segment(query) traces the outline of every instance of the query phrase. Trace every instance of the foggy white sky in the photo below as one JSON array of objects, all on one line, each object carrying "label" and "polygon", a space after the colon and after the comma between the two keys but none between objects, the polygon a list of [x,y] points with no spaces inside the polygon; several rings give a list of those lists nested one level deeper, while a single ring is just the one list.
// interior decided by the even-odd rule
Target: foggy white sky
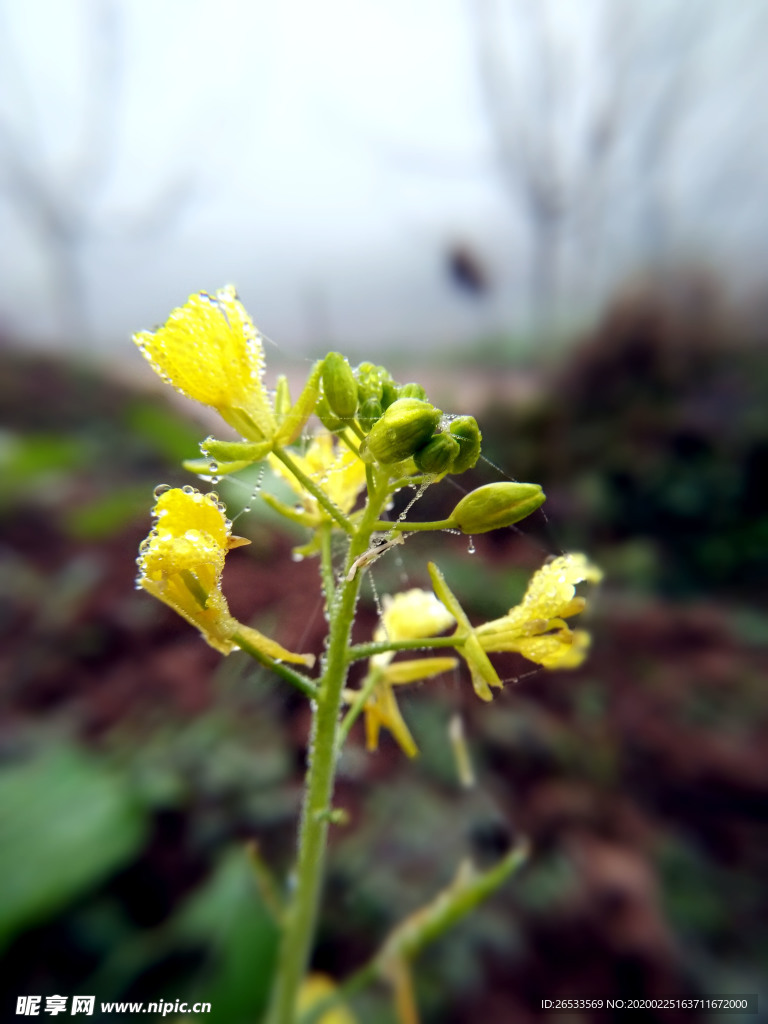
[{"label": "foggy white sky", "polygon": [[[525,208],[500,183],[479,75],[472,0],[349,0],[262,2],[236,0],[0,0],[0,207],[0,320],[18,334],[55,338],[63,333],[44,228],[8,177],[7,154],[20,151],[52,204],[81,210],[76,253],[90,331],[99,344],[121,345],[132,329],[153,326],[192,291],[234,281],[260,328],[289,347],[333,341],[452,340],[526,320],[530,225]],[[677,104],[659,172],[667,251],[759,270],[766,263],[768,148],[763,109],[768,76],[767,8],[756,0],[708,0],[692,20],[675,0],[648,0],[631,25],[632,69],[622,80],[622,132],[592,207],[576,205],[562,225],[560,304],[578,311],[648,255],[641,245],[648,189],[637,166],[637,141],[648,101]],[[564,191],[574,190],[582,136],[596,105],[617,85],[602,57],[605,3],[600,0],[561,0],[548,4],[547,55],[560,81],[551,137],[562,154]],[[529,134],[536,129],[537,59],[526,26],[526,0],[508,0],[500,75]],[[445,251],[455,241],[468,242],[486,265],[497,287],[480,303],[455,291],[445,272]],[[585,211],[590,209],[604,248],[602,280],[585,280]],[[98,15],[113,11],[114,35],[98,35]],[[82,161],[98,147],[99,171],[89,180]],[[682,62],[691,66],[669,87]],[[610,37],[619,50],[628,39]]]}]

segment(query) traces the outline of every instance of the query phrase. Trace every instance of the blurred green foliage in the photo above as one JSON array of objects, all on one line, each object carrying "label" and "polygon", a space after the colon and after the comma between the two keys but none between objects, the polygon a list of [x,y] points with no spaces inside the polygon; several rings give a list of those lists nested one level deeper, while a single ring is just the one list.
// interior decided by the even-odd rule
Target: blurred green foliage
[{"label": "blurred green foliage", "polygon": [[50,752],[31,761],[6,767],[0,775],[0,876],[4,893],[0,905],[0,946],[18,931],[59,911],[83,891],[96,885],[138,851],[146,834],[146,814],[123,777],[108,769],[102,761],[71,747],[54,747]]}]

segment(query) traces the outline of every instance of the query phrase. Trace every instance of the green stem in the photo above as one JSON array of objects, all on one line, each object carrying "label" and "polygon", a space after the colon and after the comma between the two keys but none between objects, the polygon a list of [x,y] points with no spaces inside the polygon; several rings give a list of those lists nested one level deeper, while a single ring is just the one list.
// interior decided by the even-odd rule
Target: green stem
[{"label": "green stem", "polygon": [[345,429],[342,429],[336,432],[336,435],[341,442],[345,444],[348,449],[357,457],[359,458],[359,449],[349,437]]},{"label": "green stem", "polygon": [[[337,755],[337,737],[342,694],[348,671],[347,650],[362,573],[349,578],[344,574],[329,609],[330,629],[326,658],[314,715],[308,755],[308,766],[299,836],[299,851],[296,872],[296,887],[286,916],[268,1021],[272,1024],[293,1024],[298,990],[306,972],[315,931],[323,873]],[[367,550],[376,519],[386,495],[386,487],[379,487],[374,492],[348,549],[347,568]]]},{"label": "green stem", "polygon": [[316,698],[318,692],[316,684],[283,662],[277,661],[262,653],[247,639],[239,633],[235,633],[232,638],[239,648],[264,666],[268,668],[287,682],[311,699]]},{"label": "green stem", "polygon": [[281,447],[275,446],[272,453],[284,464],[308,492],[312,494],[325,510],[335,521],[345,533],[351,534],[354,530],[348,520],[336,505],[331,501],[323,490],[306,474],[300,468]]},{"label": "green stem", "polygon": [[348,651],[348,660],[352,662],[369,658],[375,655],[391,651],[419,650],[463,647],[466,641],[466,636],[450,636],[408,640],[370,642],[351,646]]},{"label": "green stem", "polygon": [[401,532],[430,531],[449,529],[458,530],[456,522],[451,518],[438,521],[422,522],[415,522],[404,520],[399,520],[395,522],[379,521],[375,524],[375,529],[379,531],[386,531],[390,532],[395,531]]},{"label": "green stem", "polygon": [[339,727],[337,738],[337,749],[341,751],[352,727],[362,711],[366,702],[372,693],[381,677],[381,672],[374,669],[368,673],[352,705],[345,715]]},{"label": "green stem", "polygon": [[523,840],[490,869],[479,872],[468,863],[462,864],[454,881],[428,904],[397,925],[374,956],[327,996],[320,1000],[301,1016],[299,1024],[315,1024],[329,1010],[378,978],[386,977],[389,973],[388,968],[396,958],[409,964],[429,945],[440,937],[493,893],[525,864],[529,854],[528,842]]},{"label": "green stem", "polygon": [[320,528],[321,552],[321,576],[324,595],[327,609],[332,607],[334,599],[336,585],[333,570],[331,546],[332,536],[332,528],[330,523],[323,523]]}]

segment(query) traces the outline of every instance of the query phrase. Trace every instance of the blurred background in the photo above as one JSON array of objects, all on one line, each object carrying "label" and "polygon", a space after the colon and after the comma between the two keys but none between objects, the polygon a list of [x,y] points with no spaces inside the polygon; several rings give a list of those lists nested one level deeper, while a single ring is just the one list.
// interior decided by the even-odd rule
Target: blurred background
[{"label": "blurred background", "polygon": [[[459,481],[464,488],[508,476],[543,484],[547,512],[498,538],[415,538],[372,570],[379,593],[426,584],[425,562],[434,555],[474,616],[494,617],[520,598],[530,573],[552,552],[584,549],[607,573],[590,618],[594,649],[581,671],[549,675],[509,661],[507,689],[488,707],[459,675],[409,691],[401,703],[423,754],[411,764],[388,742],[366,756],[359,733],[343,762],[338,798],[352,822],[335,835],[316,967],[341,978],[367,959],[396,920],[428,901],[467,853],[488,864],[521,834],[535,849],[526,871],[417,964],[423,1022],[534,1021],[541,998],[765,993],[768,934],[768,630],[766,623],[768,420],[768,135],[762,101],[768,84],[768,7],[759,1],[425,0],[417,4],[88,0],[0,0],[0,932],[3,1016],[13,1016],[17,995],[94,993],[98,999],[208,999],[223,1023],[259,1020],[273,962],[275,930],[244,849],[253,841],[280,877],[290,866],[308,723],[302,704],[237,654],[222,660],[183,622],[134,588],[135,559],[156,484],[190,482],[178,465],[213,427],[203,410],[163,390],[130,342],[131,331],[156,325],[191,292],[233,282],[270,343],[267,372],[299,378],[328,347],[386,364],[400,380],[420,380],[441,409],[477,415],[488,461]],[[224,584],[234,613],[300,650],[321,650],[323,624],[313,564],[290,561],[291,537],[253,500],[249,476],[221,488],[251,546],[231,553]],[[453,712],[463,713],[479,781],[471,793],[459,789],[445,731]],[[361,1021],[393,1021],[388,993],[373,989],[354,1004]],[[446,484],[427,493],[416,511],[426,519],[453,507],[457,493]],[[376,602],[366,591],[358,638],[371,636]]]}]

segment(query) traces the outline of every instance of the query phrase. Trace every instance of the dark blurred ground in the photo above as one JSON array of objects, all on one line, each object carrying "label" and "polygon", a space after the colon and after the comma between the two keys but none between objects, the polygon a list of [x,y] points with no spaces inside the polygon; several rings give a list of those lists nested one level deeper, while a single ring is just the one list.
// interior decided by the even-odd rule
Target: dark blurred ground
[{"label": "dark blurred ground", "polygon": [[[355,746],[344,759],[338,797],[352,821],[335,835],[317,966],[341,977],[366,959],[392,924],[432,896],[468,851],[487,864],[519,833],[534,841],[532,863],[502,893],[423,957],[416,975],[424,1022],[533,1021],[542,998],[690,995],[758,992],[768,960],[768,733],[766,592],[768,514],[762,484],[768,462],[768,348],[760,320],[727,307],[710,282],[683,280],[636,290],[618,300],[597,329],[511,404],[497,383],[494,404],[478,414],[491,462],[518,478],[543,483],[548,511],[520,533],[482,537],[473,556],[460,538],[440,537],[440,566],[476,615],[497,616],[520,596],[528,576],[552,550],[586,550],[607,572],[592,618],[593,652],[578,673],[545,674],[510,661],[503,671],[521,678],[489,706],[477,702],[466,679],[425,685],[402,701],[423,755],[411,764],[386,740],[374,756]],[[3,352],[0,397],[6,423],[0,438],[1,821],[0,869],[3,1019],[12,1016],[17,994],[95,993],[98,999],[202,998],[213,1002],[213,1019],[234,1023],[258,1020],[268,980],[276,934],[242,850],[252,838],[279,872],[290,863],[307,726],[302,704],[237,655],[222,660],[185,624],[133,587],[134,559],[156,483],[189,482],[178,466],[205,432],[162,403],[73,367]],[[237,525],[255,543],[231,554],[224,582],[233,610],[297,649],[320,651],[322,636],[314,564],[290,561],[291,540],[256,512]],[[454,710],[464,713],[480,782],[472,793],[459,792],[444,730]],[[422,584],[434,541],[415,537],[405,550],[411,585]],[[393,1020],[385,992],[373,992],[356,1005],[362,1022]],[[399,565],[382,560],[375,569],[379,592],[402,586]],[[456,499],[446,484],[443,498],[427,494],[420,515]],[[359,623],[361,638],[370,635],[375,611],[370,600]],[[695,1014],[665,1013],[658,1020],[694,1020]],[[476,482],[499,478],[487,465]]]}]

